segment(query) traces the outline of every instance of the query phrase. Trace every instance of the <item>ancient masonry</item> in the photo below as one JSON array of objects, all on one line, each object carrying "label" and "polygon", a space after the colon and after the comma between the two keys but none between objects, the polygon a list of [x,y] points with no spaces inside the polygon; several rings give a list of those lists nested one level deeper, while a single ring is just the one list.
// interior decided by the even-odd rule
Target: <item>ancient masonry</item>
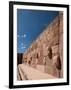
[{"label": "ancient masonry", "polygon": [[23,55],[23,62],[26,63],[32,67],[46,73],[51,74],[51,75],[59,78],[59,77],[62,78],[63,76],[63,12],[59,12],[59,15],[55,17],[53,21],[45,28],[44,29],[42,33],[38,36],[36,40],[33,41],[33,42]]}]

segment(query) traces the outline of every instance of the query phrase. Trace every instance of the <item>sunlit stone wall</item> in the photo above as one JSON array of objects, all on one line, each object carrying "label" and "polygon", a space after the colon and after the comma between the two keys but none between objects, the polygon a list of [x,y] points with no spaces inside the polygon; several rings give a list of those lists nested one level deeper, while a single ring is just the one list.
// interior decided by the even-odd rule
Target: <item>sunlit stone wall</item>
[{"label": "sunlit stone wall", "polygon": [[[40,70],[41,71],[46,72],[44,73],[48,73],[56,77],[63,77],[63,12],[60,12],[58,16],[56,16],[54,20],[47,26],[49,27],[44,28],[44,31],[38,36],[36,40],[35,39],[31,45],[23,55],[23,61],[32,67]],[[60,56],[61,64],[61,69],[60,71],[56,68],[57,58],[59,56]],[[52,51],[52,58],[50,59],[48,55],[49,52],[48,48],[51,47]]]}]

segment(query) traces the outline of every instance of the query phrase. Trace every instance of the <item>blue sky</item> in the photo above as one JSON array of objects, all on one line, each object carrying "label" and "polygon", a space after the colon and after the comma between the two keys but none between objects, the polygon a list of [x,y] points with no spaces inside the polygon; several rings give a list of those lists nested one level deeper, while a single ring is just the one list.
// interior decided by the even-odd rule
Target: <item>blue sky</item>
[{"label": "blue sky", "polygon": [[21,9],[17,9],[17,52],[20,53],[24,53],[27,48],[29,47],[33,40],[35,40],[39,34],[43,31],[43,28],[47,25],[48,26],[51,21],[52,23],[52,20],[60,13],[57,11],[49,11],[35,10],[31,10]]}]

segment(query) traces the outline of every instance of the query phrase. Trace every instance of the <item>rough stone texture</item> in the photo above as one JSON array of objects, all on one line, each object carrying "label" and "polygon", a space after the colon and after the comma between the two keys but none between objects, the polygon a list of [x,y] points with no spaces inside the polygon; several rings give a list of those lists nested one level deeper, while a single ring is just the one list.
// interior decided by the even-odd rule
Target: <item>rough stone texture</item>
[{"label": "rough stone texture", "polygon": [[36,69],[33,68],[26,64],[21,64],[18,66],[19,70],[21,79],[19,79],[19,78],[18,76],[18,80],[40,80],[44,79],[43,80],[51,79],[55,79],[57,78],[47,73],[41,72],[40,70]]},{"label": "rough stone texture", "polygon": [[[26,63],[31,65],[30,66],[40,70],[41,71],[45,70],[43,71],[46,73],[48,73],[56,77],[59,77],[59,70],[57,69],[55,64],[57,60],[57,56],[59,55],[61,60],[61,66],[60,77],[63,77],[63,12],[60,12],[58,16],[49,24],[49,26],[44,29],[44,30],[37,38],[31,45],[23,55],[23,60],[28,62]],[[49,53],[48,48],[51,47],[52,51],[52,58],[50,61],[48,54]],[[41,66],[45,66],[43,67],[41,69]],[[29,62],[30,60],[30,64]]]}]

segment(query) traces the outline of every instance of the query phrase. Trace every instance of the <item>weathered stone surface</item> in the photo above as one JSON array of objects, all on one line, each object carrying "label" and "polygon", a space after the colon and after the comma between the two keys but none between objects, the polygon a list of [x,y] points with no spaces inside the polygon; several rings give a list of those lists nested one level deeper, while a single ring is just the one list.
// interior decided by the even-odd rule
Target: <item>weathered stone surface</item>
[{"label": "weathered stone surface", "polygon": [[[21,80],[40,80],[44,79],[42,80],[51,79],[55,79],[57,78],[47,73],[41,72],[40,70],[40,66],[37,67],[39,67],[39,71],[38,69],[35,69],[26,64],[22,64],[18,66],[21,78]],[[41,67],[42,67],[42,66],[41,65]]]}]

